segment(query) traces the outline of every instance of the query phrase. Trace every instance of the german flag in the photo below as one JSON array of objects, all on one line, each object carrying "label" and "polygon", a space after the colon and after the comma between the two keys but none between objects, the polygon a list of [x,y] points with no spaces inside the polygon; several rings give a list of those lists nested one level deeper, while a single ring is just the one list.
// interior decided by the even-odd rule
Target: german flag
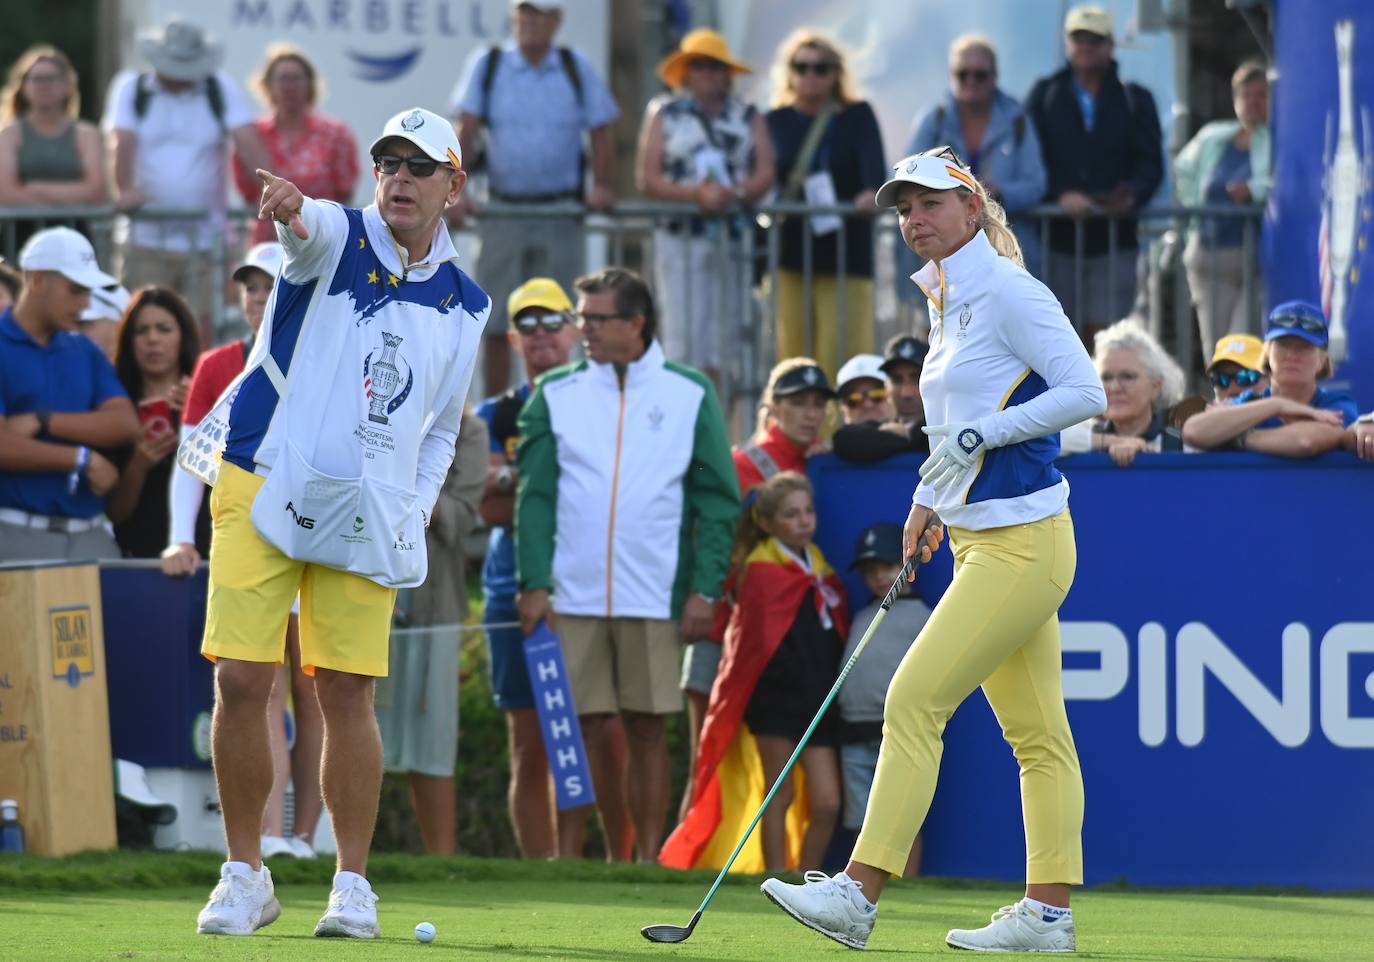
[{"label": "german flag", "polygon": [[[723,656],[703,725],[694,767],[693,795],[688,813],[663,845],[658,860],[663,866],[680,869],[722,867],[760,806],[768,789],[754,739],[742,717],[759,679],[789,629],[812,587],[818,610],[831,597],[831,615],[842,636],[847,634],[848,620],[842,584],[815,545],[807,545],[812,572],[807,572],[771,537],[748,554],[742,572],[734,573],[736,603],[725,631]],[[809,817],[801,768],[793,768],[796,794],[787,819],[788,865],[795,870]],[[755,832],[733,865],[732,872],[757,874],[766,870],[759,832]]]}]

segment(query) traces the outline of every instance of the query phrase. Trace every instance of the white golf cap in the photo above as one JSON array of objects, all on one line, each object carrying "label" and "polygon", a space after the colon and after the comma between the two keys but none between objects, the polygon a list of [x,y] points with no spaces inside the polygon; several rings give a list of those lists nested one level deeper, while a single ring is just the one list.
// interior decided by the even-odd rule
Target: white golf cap
[{"label": "white golf cap", "polygon": [[936,190],[944,190],[962,187],[976,192],[976,186],[973,176],[961,165],[943,154],[950,148],[940,147],[931,150],[908,156],[893,166],[893,176],[879,188],[875,198],[875,205],[880,208],[895,208],[900,190],[905,184],[915,184]]},{"label": "white golf cap", "polygon": [[390,138],[400,138],[412,143],[432,159],[441,163],[450,163],[456,167],[461,167],[461,148],[456,134],[450,122],[437,114],[419,107],[401,111],[392,117],[386,124],[382,133],[370,146],[370,155],[376,156],[382,144]]},{"label": "white golf cap", "polygon": [[242,262],[236,266],[231,276],[235,282],[242,281],[244,274],[251,269],[261,270],[270,277],[275,278],[279,272],[284,259],[284,250],[278,242],[265,242],[255,245],[247,251]]},{"label": "white golf cap", "polygon": [[89,241],[80,233],[70,228],[56,227],[43,230],[33,235],[21,250],[18,261],[22,271],[53,271],[61,274],[78,285],[92,290],[116,285],[117,279],[99,270],[94,250]]},{"label": "white golf cap", "polygon": [[843,395],[847,386],[855,380],[868,378],[883,382],[887,381],[887,374],[882,370],[883,358],[877,355],[865,353],[856,355],[847,360],[839,370],[836,383],[836,392]]},{"label": "white golf cap", "polygon": [[82,312],[80,320],[89,322],[99,320],[120,321],[131,299],[129,291],[121,285],[116,284],[108,287],[92,289],[88,307]]}]

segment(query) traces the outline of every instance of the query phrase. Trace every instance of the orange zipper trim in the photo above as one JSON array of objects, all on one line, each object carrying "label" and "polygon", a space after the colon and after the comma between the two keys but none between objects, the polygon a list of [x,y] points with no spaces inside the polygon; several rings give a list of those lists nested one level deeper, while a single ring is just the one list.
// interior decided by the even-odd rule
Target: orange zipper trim
[{"label": "orange zipper trim", "polygon": [[620,388],[620,395],[612,485],[607,549],[606,614],[607,618],[613,617],[613,569],[614,543],[619,470],[623,435],[623,423],[626,399],[625,385],[621,383]]}]

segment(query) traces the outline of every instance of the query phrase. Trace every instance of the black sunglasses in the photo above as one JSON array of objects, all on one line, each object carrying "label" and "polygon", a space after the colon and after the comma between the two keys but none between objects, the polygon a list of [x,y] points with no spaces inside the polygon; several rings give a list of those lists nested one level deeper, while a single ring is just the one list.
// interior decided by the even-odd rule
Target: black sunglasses
[{"label": "black sunglasses", "polygon": [[834,69],[834,65],[827,62],[795,62],[790,62],[790,68],[793,73],[803,76],[809,73],[821,77],[829,76]]},{"label": "black sunglasses", "polygon": [[1212,372],[1209,376],[1210,381],[1215,388],[1226,389],[1233,383],[1245,387],[1256,385],[1261,376],[1259,371],[1244,368],[1232,373]]},{"label": "black sunglasses", "polygon": [[974,82],[986,82],[992,75],[991,71],[982,69],[960,69],[953,72],[956,79],[961,83]]},{"label": "black sunglasses", "polygon": [[1325,334],[1327,330],[1325,322],[1309,316],[1296,314],[1279,314],[1268,319],[1270,326],[1289,329],[1298,328],[1313,334]]},{"label": "black sunglasses", "polygon": [[432,176],[440,166],[450,170],[454,169],[450,164],[442,164],[430,158],[417,155],[405,158],[401,158],[393,155],[378,155],[373,158],[374,164],[381,173],[389,175],[397,174],[403,162],[414,177],[422,179]]},{"label": "black sunglasses", "polygon": [[922,152],[916,156],[926,156],[939,158],[949,160],[962,169],[966,167],[962,160],[951,146],[943,145]]},{"label": "black sunglasses", "polygon": [[556,312],[546,313],[531,313],[524,313],[515,320],[515,324],[519,332],[523,335],[530,335],[535,333],[541,326],[546,333],[557,334],[569,320],[565,314]]}]

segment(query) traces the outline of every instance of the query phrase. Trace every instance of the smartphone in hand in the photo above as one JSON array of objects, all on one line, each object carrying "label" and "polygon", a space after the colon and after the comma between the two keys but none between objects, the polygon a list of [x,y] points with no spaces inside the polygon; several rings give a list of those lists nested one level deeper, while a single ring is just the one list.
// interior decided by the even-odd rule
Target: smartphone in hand
[{"label": "smartphone in hand", "polygon": [[170,405],[166,399],[150,399],[139,402],[138,407],[138,415],[143,428],[143,436],[145,440],[151,440],[163,434],[174,430],[172,420]]}]

